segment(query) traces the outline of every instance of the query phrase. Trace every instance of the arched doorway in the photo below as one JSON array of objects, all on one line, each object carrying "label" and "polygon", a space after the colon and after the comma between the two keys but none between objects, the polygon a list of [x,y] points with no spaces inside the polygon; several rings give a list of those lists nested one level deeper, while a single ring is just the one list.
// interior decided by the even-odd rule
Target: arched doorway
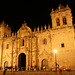
[{"label": "arched doorway", "polygon": [[23,53],[21,53],[18,58],[18,64],[19,70],[26,70],[26,55]]},{"label": "arched doorway", "polygon": [[8,63],[9,62],[5,61],[4,66],[4,68],[8,67]]},{"label": "arched doorway", "polygon": [[45,66],[47,71],[49,68],[48,64],[48,60],[44,59],[42,61],[42,67]]}]

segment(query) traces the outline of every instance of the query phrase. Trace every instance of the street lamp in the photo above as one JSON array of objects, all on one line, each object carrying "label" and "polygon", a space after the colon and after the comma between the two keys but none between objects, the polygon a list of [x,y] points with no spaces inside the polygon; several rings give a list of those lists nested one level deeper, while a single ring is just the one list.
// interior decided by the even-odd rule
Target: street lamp
[{"label": "street lamp", "polygon": [[55,55],[57,52],[57,50],[54,50]]},{"label": "street lamp", "polygon": [[56,56],[57,50],[54,50],[55,56],[55,68],[57,72],[57,61]]}]

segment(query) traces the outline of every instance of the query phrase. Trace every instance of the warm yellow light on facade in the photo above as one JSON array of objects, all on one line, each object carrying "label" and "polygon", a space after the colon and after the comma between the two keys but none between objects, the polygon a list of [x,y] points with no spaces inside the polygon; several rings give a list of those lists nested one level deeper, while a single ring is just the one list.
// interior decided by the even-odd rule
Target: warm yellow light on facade
[{"label": "warm yellow light on facade", "polygon": [[54,50],[54,53],[57,53],[57,50]]}]

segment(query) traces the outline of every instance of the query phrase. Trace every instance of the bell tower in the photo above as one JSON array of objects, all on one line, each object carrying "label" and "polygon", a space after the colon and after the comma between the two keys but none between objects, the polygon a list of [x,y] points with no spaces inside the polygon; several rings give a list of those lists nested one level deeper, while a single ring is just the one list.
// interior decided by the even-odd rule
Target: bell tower
[{"label": "bell tower", "polygon": [[0,38],[11,36],[11,29],[8,24],[6,24],[3,20],[0,24]]},{"label": "bell tower", "polygon": [[73,26],[72,21],[72,15],[71,10],[67,4],[66,7],[65,7],[60,4],[56,10],[53,9],[53,7],[50,15],[51,15],[52,24],[52,28],[61,28],[62,27]]}]

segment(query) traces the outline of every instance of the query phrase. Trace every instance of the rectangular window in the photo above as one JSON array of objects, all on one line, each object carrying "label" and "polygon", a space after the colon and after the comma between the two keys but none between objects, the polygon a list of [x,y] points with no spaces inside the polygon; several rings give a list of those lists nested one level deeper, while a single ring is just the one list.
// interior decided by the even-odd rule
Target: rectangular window
[{"label": "rectangular window", "polygon": [[47,44],[47,39],[44,39],[43,42],[43,44]]},{"label": "rectangular window", "polygon": [[24,46],[24,40],[22,38],[21,42],[21,46]]},{"label": "rectangular window", "polygon": [[64,47],[64,43],[63,44],[62,42],[61,47]]},{"label": "rectangular window", "polygon": [[23,47],[24,45],[24,39],[23,41]]},{"label": "rectangular window", "polygon": [[6,49],[9,49],[9,44],[7,44]]}]

